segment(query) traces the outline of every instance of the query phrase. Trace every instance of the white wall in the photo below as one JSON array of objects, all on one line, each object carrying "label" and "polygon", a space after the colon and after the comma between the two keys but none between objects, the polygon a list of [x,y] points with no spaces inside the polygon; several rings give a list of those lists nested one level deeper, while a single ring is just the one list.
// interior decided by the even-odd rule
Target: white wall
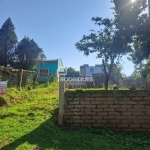
[{"label": "white wall", "polygon": [[102,67],[99,67],[89,66],[87,67],[86,68],[86,76],[92,77],[92,74],[95,73],[102,73]]}]

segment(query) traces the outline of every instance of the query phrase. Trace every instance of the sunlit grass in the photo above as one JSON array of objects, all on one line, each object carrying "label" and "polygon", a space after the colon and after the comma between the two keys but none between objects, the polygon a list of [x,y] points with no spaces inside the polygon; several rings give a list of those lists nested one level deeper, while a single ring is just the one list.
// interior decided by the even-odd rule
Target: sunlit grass
[{"label": "sunlit grass", "polygon": [[96,129],[88,128],[73,128],[61,127],[57,126],[58,108],[58,83],[54,83],[49,86],[42,87],[35,89],[29,91],[25,89],[21,91],[8,89],[7,95],[3,96],[8,100],[9,106],[0,108],[0,149],[3,150],[100,150],[98,149],[107,150],[134,150],[132,149],[141,150],[150,150],[150,133],[128,133],[116,132],[109,130]]}]

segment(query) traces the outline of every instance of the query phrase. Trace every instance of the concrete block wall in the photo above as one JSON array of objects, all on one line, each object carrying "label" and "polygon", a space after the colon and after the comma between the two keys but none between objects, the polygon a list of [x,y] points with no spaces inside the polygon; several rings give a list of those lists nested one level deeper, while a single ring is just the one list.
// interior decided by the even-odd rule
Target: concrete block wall
[{"label": "concrete block wall", "polygon": [[90,90],[82,91],[84,90],[70,91],[70,90],[65,92],[64,116],[63,124],[69,126],[93,127],[95,127],[100,128],[105,127],[118,130],[124,130],[128,131],[133,130],[146,131],[150,131],[150,91],[146,91],[142,90],[136,91],[125,90],[111,91],[113,90],[107,91]]}]

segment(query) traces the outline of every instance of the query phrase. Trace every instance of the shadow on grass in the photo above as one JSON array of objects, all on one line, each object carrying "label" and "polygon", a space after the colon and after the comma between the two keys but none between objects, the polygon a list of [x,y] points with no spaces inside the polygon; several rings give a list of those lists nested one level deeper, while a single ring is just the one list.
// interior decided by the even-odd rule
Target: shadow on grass
[{"label": "shadow on grass", "polygon": [[29,149],[38,149],[42,150],[51,148],[55,148],[57,143],[57,139],[56,141],[55,139],[57,135],[57,131],[58,132],[60,131],[58,126],[56,126],[57,115],[58,113],[58,108],[54,110],[54,115],[49,119],[42,123],[40,126],[29,133],[23,136],[11,143],[1,148],[1,150],[9,150],[18,149],[16,148],[23,149],[24,147],[24,146],[21,148],[21,145],[25,143],[29,143],[28,145]]},{"label": "shadow on grass", "polygon": [[58,114],[58,108],[54,110],[54,111],[51,118],[42,123],[39,127],[33,130],[29,133],[17,139],[11,143],[1,148],[1,150],[24,150],[22,149],[31,150],[85,150],[83,149],[89,150],[93,149],[96,150],[100,150],[98,149],[105,150],[118,150],[123,149],[121,145],[118,145],[111,143],[108,144],[108,142],[102,138],[104,137],[94,134],[84,132],[80,132],[80,131],[75,129],[75,130],[68,128],[64,127],[60,127],[56,125],[56,122]]},{"label": "shadow on grass", "polygon": [[[137,145],[140,141],[137,140],[142,136],[139,134],[136,135],[135,139],[131,133],[131,136],[127,136],[123,134],[119,134],[112,132],[106,132],[103,130],[94,130],[90,129],[91,131],[87,130],[80,132],[81,130],[75,130],[65,127],[61,127],[61,128],[56,125],[56,122],[58,114],[58,108],[54,110],[54,111],[51,118],[42,123],[39,127],[33,130],[29,133],[23,136],[9,144],[1,148],[1,150],[16,150],[14,149],[21,150],[25,149],[28,150],[49,150],[47,149],[56,150],[82,150],[86,149],[87,150],[127,150],[125,149],[132,150],[134,149],[139,150],[149,150],[149,144],[145,147],[144,143],[139,145]],[[141,142],[145,139],[147,139],[142,137]],[[148,140],[149,138],[149,133],[147,136]],[[135,141],[133,144],[133,140],[136,140]],[[121,140],[125,140],[124,142]]]}]

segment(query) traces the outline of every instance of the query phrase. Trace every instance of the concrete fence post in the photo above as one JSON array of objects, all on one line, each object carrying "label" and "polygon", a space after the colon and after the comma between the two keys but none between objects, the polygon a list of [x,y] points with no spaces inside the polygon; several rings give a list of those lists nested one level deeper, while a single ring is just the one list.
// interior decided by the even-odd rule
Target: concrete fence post
[{"label": "concrete fence post", "polygon": [[63,125],[64,110],[64,100],[65,102],[64,98],[65,86],[65,82],[60,80],[61,77],[66,77],[64,75],[60,75],[59,78],[59,108],[58,121],[58,125],[61,125],[59,126]]}]

